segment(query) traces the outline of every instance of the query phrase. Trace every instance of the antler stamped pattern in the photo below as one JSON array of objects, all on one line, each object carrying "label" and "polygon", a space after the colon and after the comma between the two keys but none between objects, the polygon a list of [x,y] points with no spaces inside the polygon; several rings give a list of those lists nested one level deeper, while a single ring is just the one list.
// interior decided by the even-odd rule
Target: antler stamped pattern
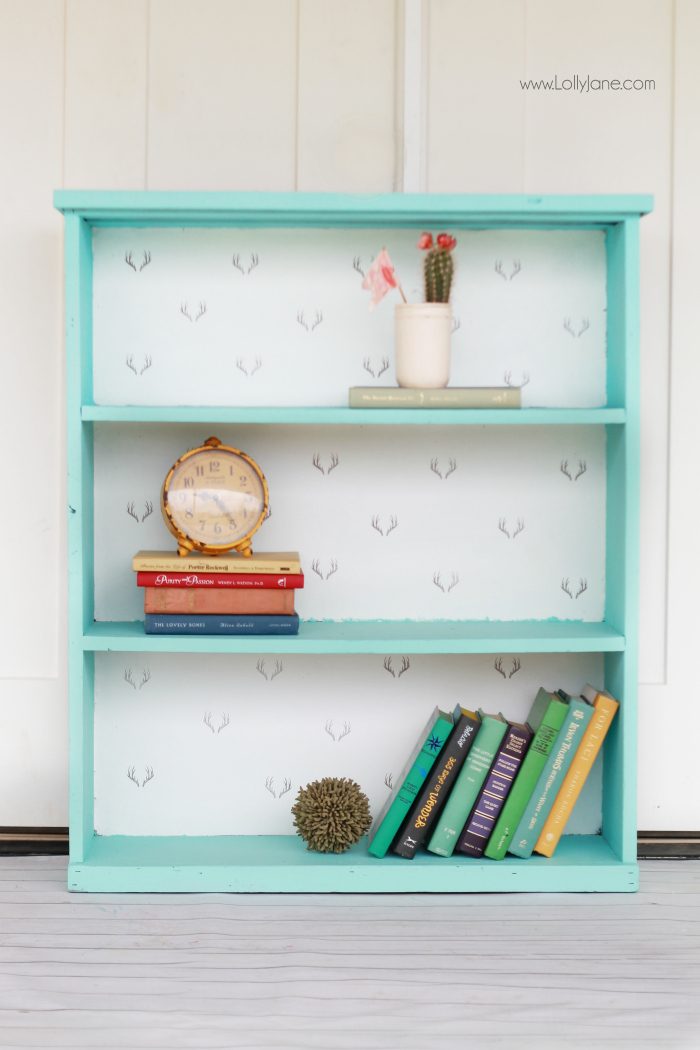
[{"label": "antler stamped pattern", "polygon": [[379,364],[375,364],[370,357],[363,358],[362,365],[363,369],[374,378],[378,378],[389,369],[389,357],[383,356]]},{"label": "antler stamped pattern", "polygon": [[509,387],[513,387],[522,389],[525,386],[530,382],[530,376],[529,372],[522,372],[523,377],[521,383],[514,383],[512,380],[512,371],[507,369],[504,373],[504,383]]},{"label": "antler stamped pattern", "polygon": [[328,466],[324,467],[321,462],[321,453],[315,452],[312,457],[312,464],[322,475],[329,475],[339,464],[339,456],[335,453],[331,453]]},{"label": "antler stamped pattern", "polygon": [[569,578],[563,578],[561,582],[561,590],[574,600],[578,599],[580,595],[587,591],[588,587],[588,581],[584,578],[580,578],[579,581],[578,586],[573,589]]},{"label": "antler stamped pattern", "polygon": [[275,787],[275,782],[273,777],[267,777],[265,783],[266,790],[276,799],[281,798],[291,790],[292,784],[291,780],[287,778],[284,778],[282,786],[279,790]]},{"label": "antler stamped pattern", "polygon": [[374,515],[371,520],[371,527],[383,537],[387,536],[398,527],[398,520],[396,516],[392,515],[387,526],[383,527],[379,515]]},{"label": "antler stamped pattern", "polygon": [[522,267],[519,260],[512,260],[512,267],[508,275],[504,270],[502,260],[497,260],[494,265],[495,272],[506,281],[510,281],[520,273]]},{"label": "antler stamped pattern", "polygon": [[444,593],[450,593],[459,583],[459,576],[455,571],[451,571],[449,583],[443,582],[441,573],[438,571],[433,574],[433,584]]},{"label": "antler stamped pattern", "polygon": [[145,769],[144,779],[141,781],[137,778],[135,766],[129,766],[127,772],[127,777],[138,787],[144,787],[150,780],[154,779],[155,774],[153,768],[148,765]]},{"label": "antler stamped pattern", "polygon": [[590,327],[590,322],[588,318],[582,318],[579,324],[576,324],[572,322],[571,318],[565,318],[563,322],[563,328],[574,338],[580,338]]},{"label": "antler stamped pattern", "polygon": [[134,501],[127,502],[126,510],[128,515],[138,523],[141,523],[147,519],[153,512],[153,504],[150,500],[146,500],[144,508],[144,513],[140,516],[136,510]]},{"label": "antler stamped pattern", "polygon": [[151,263],[151,252],[147,250],[143,251],[142,259],[139,265],[134,262],[132,250],[127,250],[125,254],[124,260],[129,267],[136,273],[140,272]]},{"label": "antler stamped pattern", "polygon": [[323,322],[323,314],[321,310],[316,310],[312,319],[307,321],[304,310],[302,309],[297,312],[296,319],[298,324],[310,334]]},{"label": "antler stamped pattern", "polygon": [[247,276],[258,267],[260,259],[257,253],[251,253],[248,264],[244,264],[241,260],[241,255],[237,253],[232,256],[232,264],[234,268],[240,272],[243,276]]},{"label": "antler stamped pattern", "polygon": [[283,672],[283,665],[281,660],[277,659],[275,661],[273,669],[268,673],[266,666],[266,662],[264,658],[260,658],[256,664],[256,671],[268,681],[271,681]]},{"label": "antler stamped pattern", "polygon": [[587,470],[587,464],[585,460],[581,459],[578,460],[578,466],[575,475],[570,471],[568,460],[563,459],[560,464],[560,471],[571,481],[577,481]]},{"label": "antler stamped pattern", "polygon": [[455,472],[457,468],[457,464],[455,459],[451,457],[448,461],[448,466],[444,473],[440,468],[439,459],[436,457],[430,460],[430,470],[434,473],[442,480],[446,480],[451,474]]},{"label": "antler stamped pattern", "polygon": [[230,723],[230,715],[224,712],[220,717],[217,725],[215,725],[211,712],[206,712],[203,718],[203,722],[210,730],[212,734],[217,735],[225,729]]},{"label": "antler stamped pattern", "polygon": [[336,743],[343,739],[343,738],[351,733],[351,724],[345,721],[342,729],[335,730],[333,720],[328,720],[325,725],[325,731],[331,738]]},{"label": "antler stamped pattern", "polygon": [[327,580],[338,571],[338,563],[336,559],[331,559],[329,566],[328,571],[324,571],[321,567],[319,559],[314,559],[312,562],[312,570],[320,579],[325,581]]},{"label": "antler stamped pattern", "polygon": [[505,679],[512,678],[521,668],[521,663],[519,658],[513,658],[510,671],[506,672],[503,667],[503,658],[499,656],[494,661],[494,669]]},{"label": "antler stamped pattern", "polygon": [[153,361],[151,355],[145,355],[143,359],[143,364],[139,367],[137,367],[133,355],[127,355],[125,361],[126,367],[134,373],[134,375],[139,376],[152,367]]},{"label": "antler stamped pattern", "polygon": [[410,667],[410,659],[406,656],[401,657],[401,666],[397,668],[394,668],[393,663],[393,658],[390,656],[386,656],[383,662],[384,669],[394,678],[400,678]]},{"label": "antler stamped pattern", "polygon": [[513,539],[519,535],[525,528],[525,524],[523,519],[517,519],[516,525],[510,529],[508,528],[508,524],[505,518],[501,518],[498,522],[498,529],[509,539]]},{"label": "antler stamped pattern", "polygon": [[254,362],[250,364],[240,357],[235,360],[236,368],[249,378],[262,368],[263,361],[258,357],[255,358]]}]

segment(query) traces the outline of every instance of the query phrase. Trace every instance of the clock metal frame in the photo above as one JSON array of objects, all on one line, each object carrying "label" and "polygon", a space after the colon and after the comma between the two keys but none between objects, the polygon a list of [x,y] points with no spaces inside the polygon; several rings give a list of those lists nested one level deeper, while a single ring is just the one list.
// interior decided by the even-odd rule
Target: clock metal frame
[{"label": "clock metal frame", "polygon": [[[165,523],[178,542],[178,555],[185,556],[194,551],[211,555],[222,555],[234,550],[246,557],[250,557],[253,552],[251,538],[258,530],[267,516],[269,508],[269,491],[266,479],[260,467],[251,457],[241,450],[222,443],[217,437],[210,437],[201,445],[187,451],[178,458],[167,473],[161,489],[161,510]],[[244,536],[232,543],[217,545],[204,543],[188,535],[174,519],[168,499],[168,493],[173,476],[182,463],[202,453],[218,449],[225,453],[231,453],[243,460],[259,478],[262,486],[264,501],[263,507],[257,520],[251,529]]]}]

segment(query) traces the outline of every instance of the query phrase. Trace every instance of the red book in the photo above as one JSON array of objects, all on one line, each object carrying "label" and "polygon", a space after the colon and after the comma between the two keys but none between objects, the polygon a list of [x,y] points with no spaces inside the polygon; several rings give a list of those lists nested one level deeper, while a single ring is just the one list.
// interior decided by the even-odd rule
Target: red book
[{"label": "red book", "polygon": [[213,588],[209,590],[197,588],[146,587],[144,591],[144,609],[146,613],[226,614],[281,614],[288,615],[294,613],[294,591],[263,589],[239,591],[228,589]]},{"label": "red book", "polygon": [[279,589],[290,590],[304,588],[304,575],[291,573],[282,575],[245,573],[218,574],[210,573],[173,573],[138,571],[137,576],[137,585],[141,587],[160,588],[200,588],[211,589],[221,587],[231,589]]}]

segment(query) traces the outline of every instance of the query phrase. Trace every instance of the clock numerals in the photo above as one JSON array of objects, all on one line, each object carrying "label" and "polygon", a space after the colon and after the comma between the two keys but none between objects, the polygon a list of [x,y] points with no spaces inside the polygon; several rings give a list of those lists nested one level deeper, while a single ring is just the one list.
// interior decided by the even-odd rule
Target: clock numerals
[{"label": "clock numerals", "polygon": [[183,484],[185,488],[192,488],[194,485],[194,479],[190,477],[185,477],[183,481]]},{"label": "clock numerals", "polygon": [[189,519],[193,519],[194,515],[193,511],[189,509],[188,508],[185,512],[185,517]]},{"label": "clock numerals", "polygon": [[221,465],[220,461],[216,460],[211,460],[209,464],[209,469],[210,473],[217,473],[220,471]]},{"label": "clock numerals", "polygon": [[195,468],[195,474],[200,477],[204,475],[204,467],[200,465],[196,465]]}]

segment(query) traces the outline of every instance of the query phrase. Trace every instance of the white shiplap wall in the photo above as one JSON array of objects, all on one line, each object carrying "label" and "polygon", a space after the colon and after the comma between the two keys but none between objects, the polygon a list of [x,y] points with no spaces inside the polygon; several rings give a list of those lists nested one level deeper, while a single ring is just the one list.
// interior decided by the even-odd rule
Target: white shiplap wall
[{"label": "white shiplap wall", "polygon": [[[409,167],[425,172],[426,189],[480,192],[653,192],[657,209],[643,224],[643,517],[640,825],[661,828],[700,827],[693,791],[676,788],[677,769],[695,767],[670,751],[679,746],[675,729],[659,747],[660,711],[689,725],[688,741],[700,727],[692,692],[696,580],[693,397],[699,367],[692,326],[699,209],[692,192],[699,161],[697,48],[700,43],[700,11],[693,0],[491,0],[408,0],[408,12],[395,0],[359,0],[350,7],[341,0],[199,0],[0,0],[0,124],[6,161],[0,168],[0,288],[4,325],[0,421],[8,490],[22,492],[21,531],[31,545],[31,558],[14,558],[8,536],[0,617],[0,824],[61,824],[66,822],[65,723],[61,222],[50,206],[55,187],[392,190],[401,187],[401,127],[404,117],[402,78],[404,22],[426,27],[424,48],[409,48],[407,76],[413,76],[415,55],[423,56],[424,83],[413,95],[424,107],[424,122],[406,128],[408,142],[425,152],[409,157]],[[524,93],[517,82],[521,76],[546,77],[553,73],[654,78],[654,93],[579,96]]]}]

